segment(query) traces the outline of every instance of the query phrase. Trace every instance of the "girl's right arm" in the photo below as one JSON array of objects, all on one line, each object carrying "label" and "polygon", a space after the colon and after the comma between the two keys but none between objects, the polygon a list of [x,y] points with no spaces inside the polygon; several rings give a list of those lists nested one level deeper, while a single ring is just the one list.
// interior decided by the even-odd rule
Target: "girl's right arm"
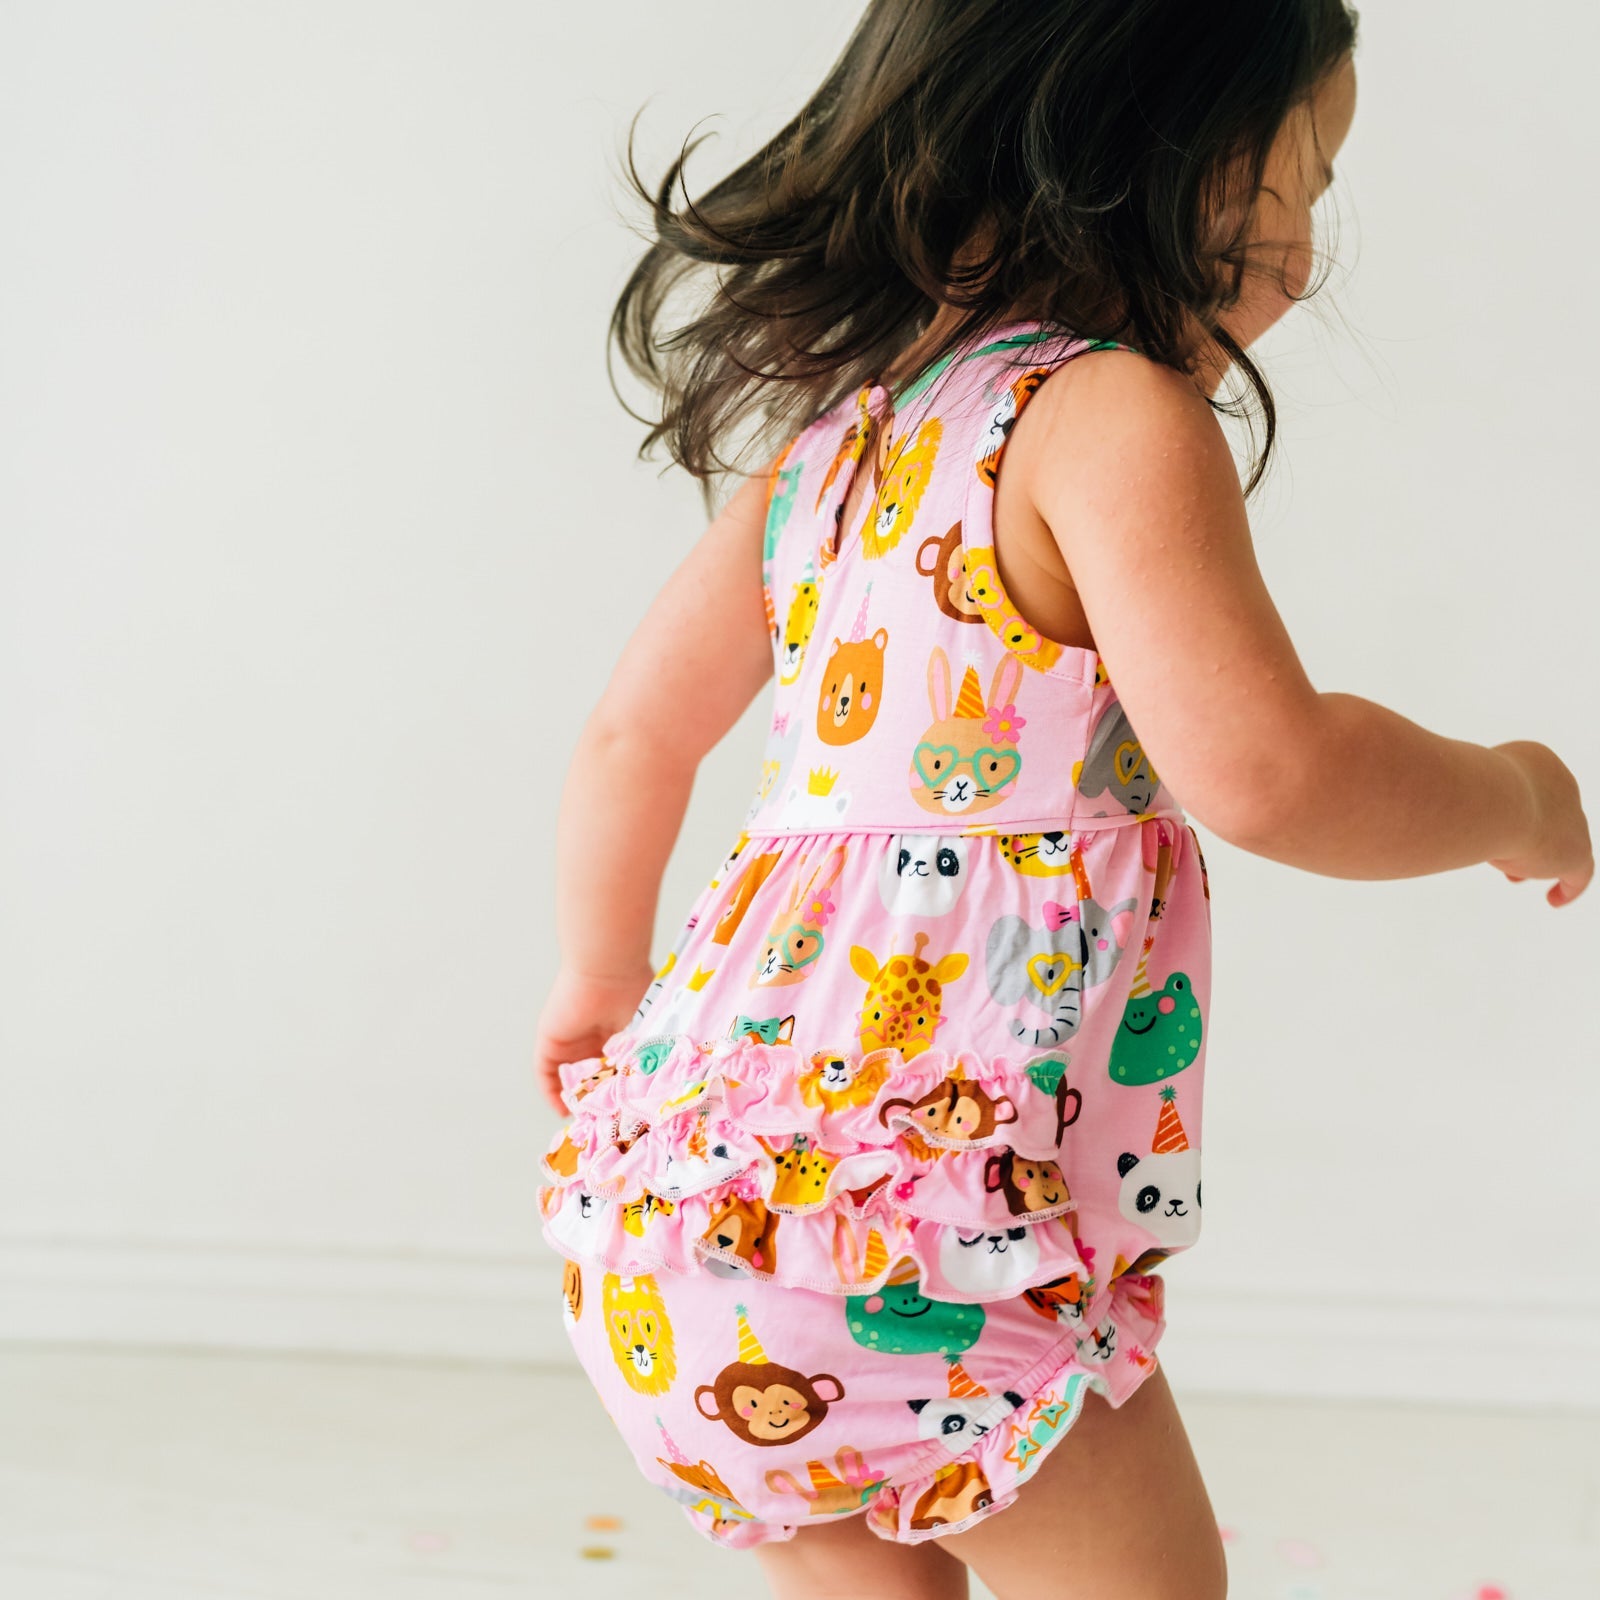
[{"label": "girl's right arm", "polygon": [[1129,352],[1104,351],[1071,360],[1038,389],[1016,426],[1034,430],[1023,464],[1024,487],[1060,549],[1109,676],[1152,763],[1186,810],[1221,837],[1254,853],[1327,876],[1370,879],[1418,876],[1488,861],[1511,878],[1555,878],[1546,898],[1555,906],[1576,898],[1593,876],[1593,852],[1575,778],[1547,746],[1524,740],[1489,747],[1433,733],[1392,710],[1356,695],[1318,692],[1309,681],[1257,568],[1235,462],[1210,404],[1186,377]]}]

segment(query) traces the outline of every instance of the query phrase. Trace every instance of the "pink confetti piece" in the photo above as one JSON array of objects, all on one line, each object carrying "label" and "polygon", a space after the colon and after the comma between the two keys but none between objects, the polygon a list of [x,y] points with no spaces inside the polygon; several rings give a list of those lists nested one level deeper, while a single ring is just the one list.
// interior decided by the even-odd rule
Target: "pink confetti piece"
[{"label": "pink confetti piece", "polygon": [[1488,1584],[1479,1587],[1473,1600],[1510,1600],[1508,1593],[1498,1585]]},{"label": "pink confetti piece", "polygon": [[448,1549],[452,1541],[447,1534],[430,1530],[419,1530],[411,1533],[408,1538],[408,1544],[414,1550],[426,1553],[435,1553]]},{"label": "pink confetti piece", "polygon": [[1307,1540],[1295,1538],[1286,1538],[1278,1541],[1276,1548],[1282,1559],[1291,1565],[1304,1568],[1316,1567],[1323,1564],[1323,1558],[1319,1550]]},{"label": "pink confetti piece", "polygon": [[1230,1545],[1237,1542],[1241,1536],[1238,1529],[1218,1523],[1218,1529],[1219,1537],[1224,1545]]}]

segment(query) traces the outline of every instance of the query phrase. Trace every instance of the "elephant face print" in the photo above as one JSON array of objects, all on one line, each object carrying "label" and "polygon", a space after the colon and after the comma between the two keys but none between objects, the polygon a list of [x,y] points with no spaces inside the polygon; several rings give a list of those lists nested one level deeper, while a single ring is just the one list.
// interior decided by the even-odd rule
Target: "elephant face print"
[{"label": "elephant face print", "polygon": [[1120,703],[1114,703],[1101,715],[1076,778],[1076,787],[1085,799],[1093,800],[1109,794],[1113,801],[1125,811],[1136,815],[1151,809],[1160,787],[1160,780]]}]

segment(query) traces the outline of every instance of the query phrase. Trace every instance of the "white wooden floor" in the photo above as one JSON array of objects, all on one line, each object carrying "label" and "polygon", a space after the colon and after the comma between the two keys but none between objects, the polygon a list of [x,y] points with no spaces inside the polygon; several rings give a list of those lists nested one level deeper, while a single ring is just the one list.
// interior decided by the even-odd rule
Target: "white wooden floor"
[{"label": "white wooden floor", "polygon": [[[765,1592],[753,1558],[704,1544],[670,1501],[640,1479],[591,1393],[574,1371],[16,1346],[0,1349],[0,1595],[7,1600],[494,1600],[518,1594],[545,1600],[759,1599]],[[1233,1600],[1595,1600],[1600,1594],[1600,1416],[1184,1398],[1170,1367],[1229,1547]]]}]

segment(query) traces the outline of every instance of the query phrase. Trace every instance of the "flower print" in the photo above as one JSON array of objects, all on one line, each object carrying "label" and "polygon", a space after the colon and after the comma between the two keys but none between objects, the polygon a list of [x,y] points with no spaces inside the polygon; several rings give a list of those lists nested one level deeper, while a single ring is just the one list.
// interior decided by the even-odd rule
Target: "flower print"
[{"label": "flower print", "polygon": [[1026,719],[1016,713],[1014,704],[1008,703],[1002,706],[991,706],[985,716],[983,725],[986,733],[998,743],[1016,744],[1018,731],[1026,725]]},{"label": "flower print", "polygon": [[834,900],[824,887],[814,893],[807,902],[805,909],[805,921],[811,926],[820,928],[826,926],[829,918],[836,908]]}]

